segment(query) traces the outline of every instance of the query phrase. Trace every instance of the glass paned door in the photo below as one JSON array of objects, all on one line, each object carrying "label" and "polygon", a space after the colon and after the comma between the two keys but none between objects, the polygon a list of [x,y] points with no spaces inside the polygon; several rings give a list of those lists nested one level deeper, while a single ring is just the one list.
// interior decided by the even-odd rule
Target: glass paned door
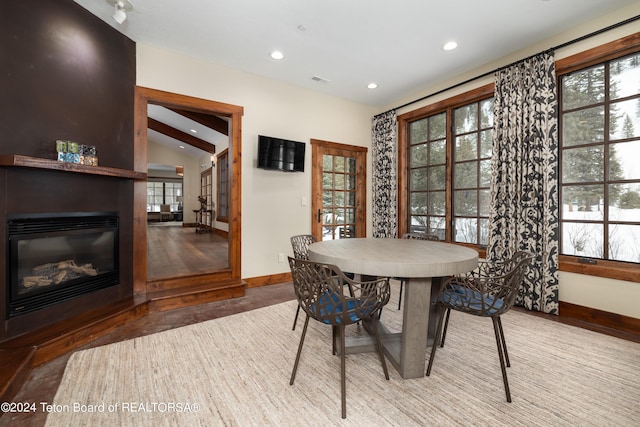
[{"label": "glass paned door", "polygon": [[317,239],[328,240],[361,237],[366,237],[365,210],[366,148],[313,140],[313,199],[312,210],[314,214],[312,232]]}]

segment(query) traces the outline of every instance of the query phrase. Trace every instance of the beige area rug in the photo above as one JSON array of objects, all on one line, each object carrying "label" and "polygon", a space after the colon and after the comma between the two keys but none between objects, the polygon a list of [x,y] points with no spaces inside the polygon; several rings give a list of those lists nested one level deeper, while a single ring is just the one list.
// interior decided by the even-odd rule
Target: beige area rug
[{"label": "beige area rug", "polygon": [[[513,311],[502,317],[512,364],[508,371],[513,402],[506,403],[491,321],[453,312],[445,348],[439,349],[431,376],[404,381],[390,365],[390,381],[385,380],[378,360],[374,354],[347,355],[347,420],[342,420],[340,414],[339,358],[331,354],[330,327],[311,321],[295,384],[290,387],[289,380],[302,327],[290,330],[297,303],[293,301],[156,334],[75,353],[70,359],[54,402],[59,412],[49,413],[46,426],[177,426],[423,426],[427,425],[530,426],[640,426],[640,345]],[[394,309],[393,300],[385,310],[382,320],[393,328],[399,328],[401,312]]]}]

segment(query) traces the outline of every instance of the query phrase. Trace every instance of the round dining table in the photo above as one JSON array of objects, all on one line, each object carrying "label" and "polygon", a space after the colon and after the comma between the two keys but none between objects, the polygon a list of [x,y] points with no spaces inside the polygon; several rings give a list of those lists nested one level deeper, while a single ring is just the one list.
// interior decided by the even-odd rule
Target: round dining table
[{"label": "round dining table", "polygon": [[[403,378],[418,378],[425,375],[425,365],[427,348],[435,333],[435,319],[437,315],[433,309],[433,303],[439,292],[441,280],[431,280],[474,270],[478,263],[478,251],[458,245],[441,242],[412,239],[374,238],[355,238],[315,242],[309,246],[309,260],[336,265],[343,271],[366,276],[389,277],[401,277],[406,279],[403,313],[402,332],[398,334],[390,334],[381,322],[380,329],[384,334],[382,341],[386,355]],[[370,351],[372,347],[362,346],[363,351]]]}]

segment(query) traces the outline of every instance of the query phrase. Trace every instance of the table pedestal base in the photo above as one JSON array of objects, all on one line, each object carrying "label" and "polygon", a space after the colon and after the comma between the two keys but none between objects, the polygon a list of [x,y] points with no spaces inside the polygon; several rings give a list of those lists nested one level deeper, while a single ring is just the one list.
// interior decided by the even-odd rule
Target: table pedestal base
[{"label": "table pedestal base", "polygon": [[[441,282],[440,278],[412,279],[405,282],[405,289],[402,333],[390,333],[386,327],[379,321],[378,326],[385,355],[404,379],[424,377],[427,350],[432,346],[436,330],[438,313],[433,304],[438,295]],[[345,345],[346,354],[376,351],[373,337],[367,336],[347,338]],[[371,326],[364,324],[365,329],[371,333]]]}]

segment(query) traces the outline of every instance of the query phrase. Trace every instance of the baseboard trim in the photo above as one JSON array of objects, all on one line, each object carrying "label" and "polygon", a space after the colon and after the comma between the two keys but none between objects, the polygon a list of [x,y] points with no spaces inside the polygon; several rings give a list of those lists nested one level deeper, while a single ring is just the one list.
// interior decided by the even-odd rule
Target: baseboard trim
[{"label": "baseboard trim", "polygon": [[247,284],[247,288],[253,288],[263,286],[283,283],[292,281],[292,277],[290,272],[285,272],[287,273],[282,273],[273,275],[257,276],[259,277],[247,278],[243,279]]},{"label": "baseboard trim", "polygon": [[559,317],[563,320],[580,322],[580,324],[576,325],[618,337],[640,342],[640,319],[615,313],[608,312],[597,309],[560,301],[559,304]]}]

